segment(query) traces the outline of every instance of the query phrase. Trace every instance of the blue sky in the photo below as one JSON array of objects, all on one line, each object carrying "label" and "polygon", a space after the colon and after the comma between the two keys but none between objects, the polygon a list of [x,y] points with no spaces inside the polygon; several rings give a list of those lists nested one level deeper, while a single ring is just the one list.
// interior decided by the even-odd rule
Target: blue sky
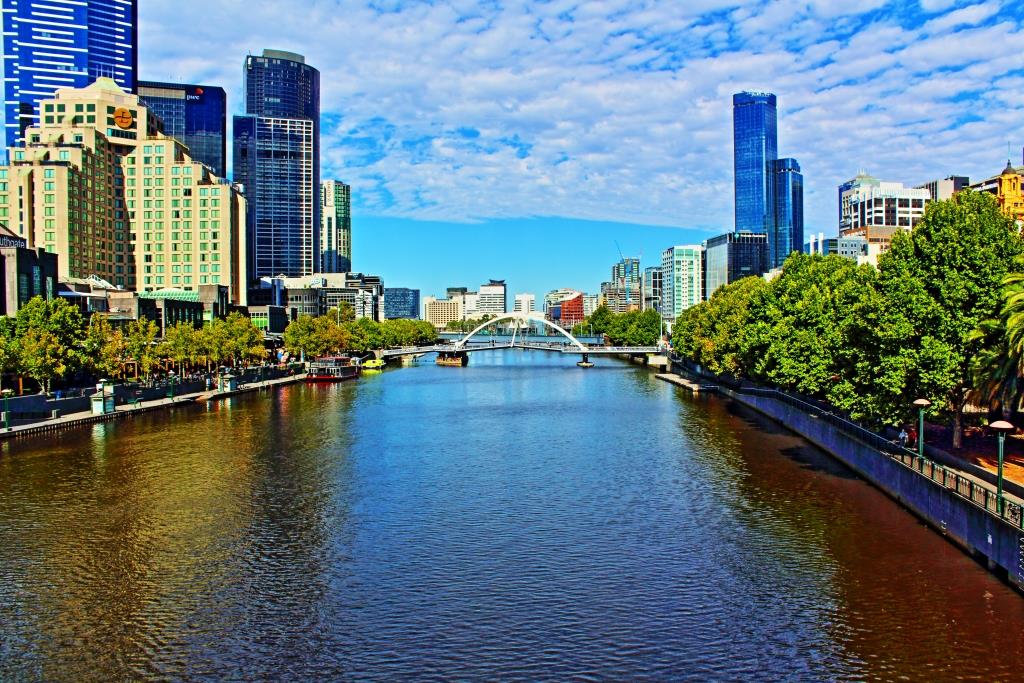
[{"label": "blue sky", "polygon": [[353,185],[354,268],[384,275],[386,283],[440,294],[447,285],[475,286],[489,278],[505,278],[512,291],[542,292],[564,286],[595,292],[621,251],[654,266],[663,247],[702,240],[733,228],[731,94],[746,89],[773,91],[779,98],[779,154],[797,158],[804,170],[806,231],[836,233],[836,186],[863,169],[879,177],[914,184],[952,174],[987,177],[1002,169],[1010,142],[1014,164],[1020,164],[1024,141],[1024,13],[1019,2],[771,0],[767,2],[616,0],[485,1],[209,0],[140,1],[141,78],[220,85],[228,91],[231,109],[239,111],[243,57],[267,47],[300,52],[322,72],[322,173]]}]

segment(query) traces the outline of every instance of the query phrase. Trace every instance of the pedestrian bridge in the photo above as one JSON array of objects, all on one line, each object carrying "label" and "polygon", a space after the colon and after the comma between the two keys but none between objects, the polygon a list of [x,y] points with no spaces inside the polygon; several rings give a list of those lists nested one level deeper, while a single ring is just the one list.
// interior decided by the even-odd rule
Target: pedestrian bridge
[{"label": "pedestrian bridge", "polygon": [[[380,352],[380,357],[385,358],[432,353],[447,355],[460,355],[484,350],[517,349],[544,351],[583,356],[582,363],[588,363],[589,355],[638,354],[660,353],[664,350],[659,346],[612,346],[584,344],[562,327],[539,314],[530,312],[506,314],[484,322],[459,340],[427,346],[422,346],[387,349]],[[524,323],[539,323],[558,332],[565,340],[556,342],[538,342],[518,335]],[[515,322],[510,340],[506,341],[493,340],[489,342],[473,341],[473,337],[486,328],[502,322]],[[529,328],[533,325],[524,325]]]}]

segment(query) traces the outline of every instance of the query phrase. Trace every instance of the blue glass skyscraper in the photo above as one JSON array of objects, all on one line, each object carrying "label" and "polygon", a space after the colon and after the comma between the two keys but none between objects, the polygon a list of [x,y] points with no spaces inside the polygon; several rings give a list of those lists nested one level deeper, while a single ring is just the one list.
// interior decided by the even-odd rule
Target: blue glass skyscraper
[{"label": "blue glass skyscraper", "polygon": [[777,158],[777,116],[775,95],[768,93],[743,92],[733,95],[734,134],[735,222],[735,232],[767,233],[771,222],[772,196],[770,164]]},{"label": "blue glass skyscraper", "polygon": [[3,117],[5,147],[12,147],[26,127],[38,121],[38,105],[41,100],[51,98],[58,88],[86,86],[101,76],[111,78],[126,90],[134,92],[138,69],[137,0],[0,0],[2,10],[4,98]]},{"label": "blue glass skyscraper", "polygon": [[305,63],[303,55],[275,50],[264,50],[261,56],[246,56],[244,77],[246,116],[234,116],[234,180],[244,185],[248,203],[247,225],[249,272],[254,280],[266,276],[299,276],[311,274],[319,269],[321,218],[319,152],[319,71]]},{"label": "blue glass skyscraper", "polygon": [[760,233],[768,236],[768,269],[778,268],[792,252],[801,250],[803,243],[803,178],[797,161],[791,158],[779,159],[777,148],[777,120],[776,97],[770,93],[744,92],[733,95],[734,131],[735,229],[737,233]]},{"label": "blue glass skyscraper", "polygon": [[164,124],[164,133],[181,141],[188,146],[192,157],[210,167],[218,177],[226,178],[227,166],[226,152],[227,132],[226,128],[227,112],[226,94],[223,88],[212,86],[144,81],[138,81],[137,93],[148,107],[161,118]]},{"label": "blue glass skyscraper", "polygon": [[768,233],[768,260],[771,268],[779,268],[793,251],[802,251],[804,235],[803,212],[803,178],[799,165],[794,158],[776,159],[772,164],[773,210],[773,221]]}]

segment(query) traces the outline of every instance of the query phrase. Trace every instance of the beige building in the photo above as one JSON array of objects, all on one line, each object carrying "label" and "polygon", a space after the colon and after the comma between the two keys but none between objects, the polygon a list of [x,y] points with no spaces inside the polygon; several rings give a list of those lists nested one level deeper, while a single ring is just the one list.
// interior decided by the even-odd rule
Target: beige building
[{"label": "beige building", "polygon": [[54,99],[42,101],[40,123],[26,130],[23,146],[11,149],[11,165],[0,167],[0,220],[34,246],[57,254],[61,276],[88,277],[94,274],[119,286],[145,292],[171,287],[194,292],[203,284],[227,285],[232,303],[246,303],[245,199],[235,186],[213,175],[209,168],[191,158],[185,145],[160,133],[161,123],[138,99],[105,77],[87,87],[58,89]]},{"label": "beige building", "polygon": [[463,320],[463,311],[464,311],[461,299],[457,298],[449,299],[439,299],[427,296],[424,300],[424,319],[431,323],[436,329],[445,329],[450,322]]}]

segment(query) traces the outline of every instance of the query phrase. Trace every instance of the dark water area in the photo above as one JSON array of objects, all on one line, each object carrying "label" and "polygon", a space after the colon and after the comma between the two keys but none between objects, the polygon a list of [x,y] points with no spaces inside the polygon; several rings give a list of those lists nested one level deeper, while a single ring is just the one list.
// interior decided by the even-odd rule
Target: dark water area
[{"label": "dark water area", "polygon": [[744,409],[714,398],[694,398],[633,365],[605,358],[588,371],[556,353],[498,351],[475,353],[466,369],[423,364],[332,386],[291,386],[271,393],[102,424],[41,439],[5,443],[0,451],[0,680],[359,680],[1019,680],[1024,664],[1024,599],[880,493],[806,443]]}]

